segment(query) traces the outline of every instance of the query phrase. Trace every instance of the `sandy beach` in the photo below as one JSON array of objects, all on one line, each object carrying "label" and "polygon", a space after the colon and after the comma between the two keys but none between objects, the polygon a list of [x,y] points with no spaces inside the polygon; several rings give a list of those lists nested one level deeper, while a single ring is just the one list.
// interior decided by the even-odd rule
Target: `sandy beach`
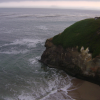
[{"label": "sandy beach", "polygon": [[[70,95],[73,99],[78,100],[100,100],[100,86],[93,83],[92,83],[78,79],[73,79],[72,82],[73,82],[73,86],[70,88],[69,88],[68,92],[69,90],[68,95]],[[77,88],[78,89],[75,88],[76,86]]]}]

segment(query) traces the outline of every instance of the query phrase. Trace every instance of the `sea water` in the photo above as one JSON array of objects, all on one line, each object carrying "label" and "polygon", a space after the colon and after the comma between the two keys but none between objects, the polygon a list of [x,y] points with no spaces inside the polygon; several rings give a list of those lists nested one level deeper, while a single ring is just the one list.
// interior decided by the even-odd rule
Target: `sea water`
[{"label": "sea water", "polygon": [[45,49],[44,44],[47,38],[50,38],[57,34],[61,33],[64,29],[76,22],[83,19],[88,18],[92,18],[100,16],[100,15],[99,11],[72,10],[64,9],[18,9],[14,8],[14,9],[9,8],[9,9],[5,8],[1,8],[0,11],[0,100],[75,100],[70,96],[68,94],[68,88],[69,88],[73,85],[71,81],[73,78],[69,76],[65,73],[62,71],[53,68],[49,68],[37,61],[40,59],[40,58],[42,54]]}]

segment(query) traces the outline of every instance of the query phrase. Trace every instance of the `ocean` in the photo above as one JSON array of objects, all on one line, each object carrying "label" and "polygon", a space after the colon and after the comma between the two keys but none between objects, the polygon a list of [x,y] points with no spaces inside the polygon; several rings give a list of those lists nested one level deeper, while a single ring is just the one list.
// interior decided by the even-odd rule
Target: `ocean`
[{"label": "ocean", "polygon": [[[70,88],[74,84],[71,82],[74,78],[68,75],[64,72],[53,68],[49,68],[48,66],[44,65],[38,61],[41,57],[42,54],[45,49],[44,45],[46,40],[47,39],[52,37],[64,31],[64,29],[76,22],[83,19],[88,18],[92,18],[100,16],[100,12],[98,11],[86,10],[81,10],[61,9],[49,9],[29,8],[0,8],[0,100],[75,100],[69,95],[68,94],[68,88]],[[77,89],[77,86],[73,87]]]}]

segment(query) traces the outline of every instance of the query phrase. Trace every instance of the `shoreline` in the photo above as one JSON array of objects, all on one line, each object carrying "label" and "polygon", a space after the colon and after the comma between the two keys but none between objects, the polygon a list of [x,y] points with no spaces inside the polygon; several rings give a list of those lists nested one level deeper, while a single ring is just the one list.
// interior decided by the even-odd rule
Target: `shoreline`
[{"label": "shoreline", "polygon": [[[71,86],[68,90],[68,95],[70,95],[73,99],[78,100],[100,100],[100,86],[96,84],[85,81],[78,79],[73,79],[72,82],[73,83],[72,88]],[[75,88],[76,86],[76,90]]]}]

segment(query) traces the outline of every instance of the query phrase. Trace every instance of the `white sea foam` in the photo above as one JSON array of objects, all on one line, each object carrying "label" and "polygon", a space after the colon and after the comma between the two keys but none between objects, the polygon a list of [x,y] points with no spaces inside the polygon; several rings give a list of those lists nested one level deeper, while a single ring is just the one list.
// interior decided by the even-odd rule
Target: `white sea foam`
[{"label": "white sea foam", "polygon": [[31,95],[27,93],[24,93],[18,96],[18,100],[36,100],[33,96],[29,96]]},{"label": "white sea foam", "polygon": [[[48,84],[48,88],[45,88],[45,91],[47,91],[47,93],[43,95],[43,97],[38,100],[52,100],[52,98],[55,100],[73,100],[73,98],[71,98],[68,94],[68,90],[72,85],[71,81],[70,76],[62,77],[61,75],[59,72],[60,75],[59,75],[54,72],[54,73],[51,74],[54,76],[51,76],[55,79],[51,79],[46,83]],[[62,96],[65,95],[65,97],[68,99],[66,99]]]},{"label": "white sea foam", "polygon": [[41,56],[37,56],[36,59],[39,60],[40,60]]},{"label": "white sea foam", "polygon": [[[55,69],[52,73],[52,76],[51,74],[49,78],[50,78],[48,81],[48,77],[47,75],[47,79],[43,77],[40,76],[39,80],[38,77],[36,79],[32,78],[28,78],[28,80],[26,79],[24,80],[28,81],[28,84],[30,85],[26,86],[25,85],[25,90],[21,90],[23,91],[21,93],[14,97],[17,99],[14,99],[10,98],[12,99],[7,98],[4,100],[75,100],[68,95],[68,90],[71,86],[72,84],[70,80],[68,79],[71,77],[62,77],[62,75],[60,75],[54,71],[56,71]],[[64,83],[63,86],[60,84]],[[30,90],[32,91],[27,91]],[[37,80],[39,81],[36,81]]]},{"label": "white sea foam", "polygon": [[29,62],[32,64],[34,64],[38,61],[34,58],[30,58],[32,59],[29,59]]},{"label": "white sea foam", "polygon": [[[0,53],[9,54],[17,54],[22,53],[23,54],[28,52],[29,50],[30,52],[30,48],[36,47],[36,46],[39,42],[42,46],[44,44],[44,40],[36,39],[18,39],[16,40],[11,43],[5,44],[1,46],[0,47],[1,48]],[[28,46],[23,48],[22,48],[21,46],[26,46]],[[8,49],[6,49],[7,46]],[[20,46],[16,46],[19,45],[20,45]],[[10,46],[12,47],[9,47]]]},{"label": "white sea foam", "polygon": [[5,46],[14,45],[27,45],[29,47],[36,47],[36,44],[41,43],[41,45],[44,41],[45,40],[37,39],[17,39],[11,43],[2,45],[1,47]]},{"label": "white sea foam", "polygon": [[[53,81],[54,80],[48,81],[44,80],[46,82],[43,84],[44,83],[38,84],[38,81],[35,85],[35,88],[32,87],[31,89],[32,91],[30,94],[28,91],[28,93],[24,91],[17,97],[18,99],[19,100],[74,100],[74,99],[70,97],[67,93],[69,92],[67,91],[71,86],[72,85],[70,81],[69,84],[65,84],[64,87],[58,88],[58,86],[59,84],[60,86],[59,81],[62,81],[60,80],[57,81],[56,79]],[[46,86],[47,82],[49,85],[50,86]],[[51,83],[50,84],[51,81],[53,82]],[[57,83],[58,81],[58,84],[55,83]],[[59,75],[58,77],[60,77]],[[43,81],[43,79],[41,80]],[[68,79],[67,81],[69,81]],[[32,82],[31,84],[33,84]],[[66,98],[68,99],[65,99]]]},{"label": "white sea foam", "polygon": [[33,39],[18,39],[14,41],[13,42],[13,43],[8,44],[11,45],[28,45],[26,46],[30,47],[33,46],[31,47],[36,47],[36,44],[41,43],[45,40]]},{"label": "white sea foam", "polygon": [[25,49],[27,50],[18,50],[20,51],[16,50],[12,50],[8,51],[10,50],[1,52],[0,53],[7,54],[20,54],[18,53],[24,54],[28,52],[30,50]]},{"label": "white sea foam", "polygon": [[[61,92],[66,95],[66,97],[70,98],[70,100],[74,100],[67,94],[69,92],[67,91],[71,87],[72,84],[70,83],[65,85],[66,86],[59,89],[55,89],[51,91],[50,93],[47,94],[46,96],[43,97],[44,97],[38,100],[49,100],[49,99],[52,100],[52,99],[50,99],[51,97],[57,96],[55,97],[55,100],[62,100],[62,99],[65,100],[62,95]],[[50,83],[51,84],[51,83]],[[50,87],[49,87],[50,88]],[[51,89],[52,89],[52,88]],[[60,96],[59,95],[60,95]],[[62,97],[61,96],[62,96]],[[61,99],[60,98],[61,98]]]},{"label": "white sea foam", "polygon": [[14,100],[12,98],[6,97],[2,100]]},{"label": "white sea foam", "polygon": [[37,63],[37,61],[42,57],[38,56],[34,58],[30,58],[29,61],[32,65],[33,64]]},{"label": "white sea foam", "polygon": [[38,26],[35,27],[42,30],[48,30],[48,28],[46,26],[42,25]]}]

